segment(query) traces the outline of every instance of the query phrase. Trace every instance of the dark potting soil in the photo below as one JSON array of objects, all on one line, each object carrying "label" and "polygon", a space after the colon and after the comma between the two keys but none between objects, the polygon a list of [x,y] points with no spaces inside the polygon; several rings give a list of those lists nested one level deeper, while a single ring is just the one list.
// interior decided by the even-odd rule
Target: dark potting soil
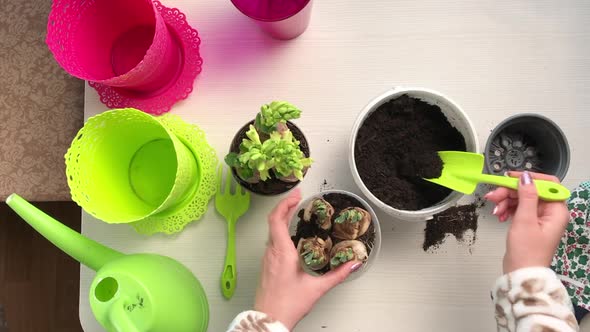
[{"label": "dark potting soil", "polygon": [[423,250],[426,251],[436,250],[444,241],[446,234],[452,234],[457,240],[462,241],[467,230],[472,230],[474,234],[476,233],[478,224],[478,214],[477,209],[481,202],[474,202],[474,203],[467,205],[452,207],[438,214],[434,215],[433,219],[428,221],[424,233],[424,237]]},{"label": "dark potting soil", "polygon": [[[298,185],[300,181],[294,182],[284,182],[278,179],[271,170],[270,179],[253,184],[247,182],[243,180],[238,176],[236,171],[232,167],[232,172],[234,177],[243,187],[252,192],[262,195],[277,195],[288,191]],[[300,129],[290,121],[287,121],[287,126],[293,134],[293,135],[300,143],[300,148],[306,157],[310,157],[310,151],[307,140]],[[230,152],[239,153],[239,147],[243,139],[246,138],[246,133],[249,129],[249,126],[254,124],[254,119],[240,129],[233,139],[230,148]]]},{"label": "dark potting soil", "polygon": [[[329,236],[332,240],[333,245],[335,245],[343,240],[331,236],[331,232],[323,229],[317,226],[316,221],[317,217],[313,214],[309,223],[303,221],[304,208],[297,212],[298,221],[295,235],[291,237],[292,240],[296,248],[300,239],[317,236],[325,241]],[[334,208],[334,219],[344,209],[351,207],[359,207],[365,209],[364,205],[355,198],[348,195],[337,193],[330,193],[322,196],[322,198],[331,204]],[[374,224],[375,220],[372,221],[366,233],[359,237],[357,240],[362,242],[366,246],[369,256],[374,245],[375,237],[375,231]],[[327,273],[331,268],[328,264],[323,270],[314,271],[319,274]]]},{"label": "dark potting soil", "polygon": [[441,201],[450,194],[451,190],[421,179],[439,177],[442,170],[442,163],[436,151],[450,150],[455,151],[466,151],[465,139],[458,130],[451,125],[439,107],[405,95],[403,95],[382,105],[366,119],[359,130],[355,145],[355,161],[360,177],[369,190],[379,199],[392,207],[404,210],[417,210],[431,206]]}]

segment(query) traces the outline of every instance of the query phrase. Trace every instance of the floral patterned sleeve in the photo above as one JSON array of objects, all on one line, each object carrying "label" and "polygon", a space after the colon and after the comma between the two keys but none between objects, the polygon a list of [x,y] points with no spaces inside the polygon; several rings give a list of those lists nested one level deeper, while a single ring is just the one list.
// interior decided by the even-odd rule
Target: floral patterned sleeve
[{"label": "floral patterned sleeve", "polygon": [[282,323],[271,318],[265,314],[260,312],[254,311],[246,311],[239,314],[232,322],[227,332],[257,332],[261,331],[266,332],[290,332]]},{"label": "floral patterned sleeve", "polygon": [[565,288],[552,270],[541,267],[518,269],[517,270],[498,279],[492,293],[492,298],[495,304],[495,312],[498,330],[502,332],[531,332],[535,331],[554,332],[573,332],[578,331],[578,325],[575,318],[571,301]]}]

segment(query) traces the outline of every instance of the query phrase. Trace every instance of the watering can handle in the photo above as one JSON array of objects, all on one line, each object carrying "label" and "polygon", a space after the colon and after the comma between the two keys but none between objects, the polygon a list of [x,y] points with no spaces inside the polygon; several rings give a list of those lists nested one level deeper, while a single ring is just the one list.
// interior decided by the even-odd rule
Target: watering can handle
[{"label": "watering can handle", "polygon": [[109,317],[111,322],[113,326],[117,332],[141,332],[132,322],[132,321],[128,316],[128,314],[125,309],[126,298],[119,298],[113,305]]}]

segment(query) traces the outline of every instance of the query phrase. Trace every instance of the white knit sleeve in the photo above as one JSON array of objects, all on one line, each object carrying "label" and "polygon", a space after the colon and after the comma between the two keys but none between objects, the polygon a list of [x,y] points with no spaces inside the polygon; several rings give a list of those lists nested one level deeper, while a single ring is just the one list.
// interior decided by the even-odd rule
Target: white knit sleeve
[{"label": "white knit sleeve", "polygon": [[289,330],[280,322],[271,318],[267,315],[263,313],[256,311],[246,311],[241,313],[233,320],[228,329],[228,332],[256,332],[260,331],[277,332],[289,332]]},{"label": "white knit sleeve", "polygon": [[495,314],[499,332],[522,332],[545,331],[574,332],[578,331],[578,325],[575,318],[571,301],[565,288],[552,270],[542,267],[520,269],[499,278],[491,294],[495,304]]}]

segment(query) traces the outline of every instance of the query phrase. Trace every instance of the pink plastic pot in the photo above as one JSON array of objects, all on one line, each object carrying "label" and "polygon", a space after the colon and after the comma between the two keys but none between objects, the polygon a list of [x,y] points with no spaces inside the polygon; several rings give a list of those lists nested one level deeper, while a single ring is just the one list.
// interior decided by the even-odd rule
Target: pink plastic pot
[{"label": "pink plastic pot", "polygon": [[279,39],[293,39],[300,35],[307,29],[310,20],[312,4],[312,0],[232,0],[232,3],[245,15],[257,22],[261,29],[273,37]]},{"label": "pink plastic pot", "polygon": [[194,79],[201,70],[202,60],[199,55],[200,40],[196,31],[187,24],[185,17],[178,9],[173,9],[162,6],[158,1],[146,0],[54,0],[48,22],[46,43],[57,61],[68,73],[79,78],[90,81],[90,85],[98,91],[101,97],[101,101],[111,108],[126,107],[134,107],[151,113],[158,114],[168,111],[175,102],[186,97],[191,92]]},{"label": "pink plastic pot", "polygon": [[178,70],[180,56],[177,48],[173,47],[170,34],[161,16],[156,10],[151,0],[97,0],[93,1],[75,0],[56,0],[53,4],[48,23],[47,43],[58,63],[70,74],[79,78],[111,86],[131,88],[139,91],[156,89],[167,83]]}]

